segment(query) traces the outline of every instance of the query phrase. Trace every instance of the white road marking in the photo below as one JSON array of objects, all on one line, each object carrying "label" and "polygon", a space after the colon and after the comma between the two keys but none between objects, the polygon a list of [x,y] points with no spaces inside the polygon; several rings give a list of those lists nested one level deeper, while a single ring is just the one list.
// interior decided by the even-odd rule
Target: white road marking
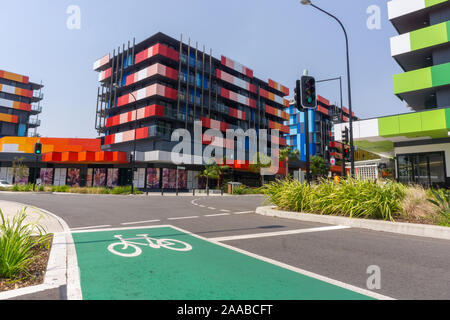
[{"label": "white road marking", "polygon": [[216,208],[212,207],[208,207],[208,209],[212,210],[216,210]]},{"label": "white road marking", "polygon": [[224,212],[230,212],[230,210],[222,209],[219,211]]},{"label": "white road marking", "polygon": [[351,227],[345,226],[332,226],[328,227],[320,227],[316,228],[302,229],[283,231],[267,233],[250,234],[244,235],[230,236],[226,237],[210,238],[210,240],[218,242],[229,241],[235,240],[250,239],[266,237],[289,235],[305,233],[318,232],[334,230],[346,229]]},{"label": "white road marking", "polygon": [[256,211],[245,211],[241,212],[236,212],[233,214],[239,215],[240,214],[244,214],[253,213]]},{"label": "white road marking", "polygon": [[168,220],[175,220],[190,219],[199,218],[199,216],[190,216],[186,217],[180,217],[168,218]]},{"label": "white road marking", "polygon": [[111,227],[111,225],[103,225],[99,226],[95,226],[87,227],[82,227],[72,228],[69,230],[80,230],[91,229],[95,229],[102,228]]},{"label": "white road marking", "polygon": [[199,207],[203,208],[207,207],[203,205],[198,205]]},{"label": "white road marking", "polygon": [[216,214],[206,215],[203,217],[213,217],[224,216],[228,216],[231,214],[227,213],[223,213],[221,214]]},{"label": "white road marking", "polygon": [[134,222],[121,223],[121,225],[130,225],[141,224],[150,223],[159,222],[162,220],[150,220],[146,221],[142,221]]}]

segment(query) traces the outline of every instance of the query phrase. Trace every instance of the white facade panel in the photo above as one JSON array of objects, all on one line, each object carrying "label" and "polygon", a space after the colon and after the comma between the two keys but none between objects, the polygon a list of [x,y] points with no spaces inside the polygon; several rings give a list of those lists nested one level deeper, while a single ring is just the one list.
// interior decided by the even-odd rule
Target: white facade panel
[{"label": "white facade panel", "polygon": [[390,40],[391,48],[391,53],[392,57],[405,53],[409,52],[411,51],[411,47],[410,32],[405,34],[394,37],[393,36]]},{"label": "white facade panel", "polygon": [[388,16],[390,20],[394,19],[401,16],[417,11],[425,8],[425,0],[393,0],[389,2],[388,3]]}]

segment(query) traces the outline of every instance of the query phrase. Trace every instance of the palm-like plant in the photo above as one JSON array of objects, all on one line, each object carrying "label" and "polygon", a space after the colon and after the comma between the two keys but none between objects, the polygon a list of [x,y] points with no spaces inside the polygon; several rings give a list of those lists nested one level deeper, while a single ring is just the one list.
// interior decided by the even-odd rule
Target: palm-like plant
[{"label": "palm-like plant", "polygon": [[449,222],[450,224],[450,191],[445,189],[441,189],[439,190],[431,190],[433,197],[432,199],[428,199],[428,201],[438,207],[441,214],[448,224]]},{"label": "palm-like plant", "polygon": [[205,170],[201,172],[199,176],[202,177],[206,178],[206,188],[208,195],[209,193],[209,180],[212,179],[217,179],[217,188],[220,188],[220,177],[222,176],[223,172],[229,169],[229,167],[227,166],[218,165],[215,161],[209,161],[211,162],[205,164]]},{"label": "palm-like plant", "polygon": [[289,161],[298,159],[298,158],[300,154],[298,149],[294,149],[290,146],[289,146],[279,150],[279,158],[281,161],[285,161],[286,165],[286,179],[289,175]]}]

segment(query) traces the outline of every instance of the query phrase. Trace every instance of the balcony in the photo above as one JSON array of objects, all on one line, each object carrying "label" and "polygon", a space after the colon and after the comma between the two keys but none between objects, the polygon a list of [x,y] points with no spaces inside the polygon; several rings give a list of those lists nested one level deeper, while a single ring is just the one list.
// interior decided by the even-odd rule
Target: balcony
[{"label": "balcony", "polygon": [[38,91],[34,91],[33,94],[34,95],[30,98],[32,102],[36,102],[42,100],[44,98],[44,94],[43,93]]},{"label": "balcony", "polygon": [[442,48],[444,45],[448,47],[450,39],[448,35],[449,23],[445,22],[417,30],[391,38],[391,54],[404,70],[413,70],[431,66],[433,65],[433,52],[437,47]]},{"label": "balcony", "polygon": [[35,119],[31,119],[31,117],[28,121],[28,124],[29,128],[35,128],[40,126],[41,124],[41,120]]},{"label": "balcony", "polygon": [[407,72],[400,74],[394,75],[393,79],[394,85],[394,92],[398,97],[407,102],[410,106],[416,110],[420,110],[429,107],[434,107],[437,105],[428,105],[430,98],[434,95],[437,88],[446,86],[447,88],[450,84],[450,63],[443,64]]},{"label": "balcony", "polygon": [[32,105],[31,108],[31,113],[32,115],[36,115],[42,112],[42,106],[36,105]]}]

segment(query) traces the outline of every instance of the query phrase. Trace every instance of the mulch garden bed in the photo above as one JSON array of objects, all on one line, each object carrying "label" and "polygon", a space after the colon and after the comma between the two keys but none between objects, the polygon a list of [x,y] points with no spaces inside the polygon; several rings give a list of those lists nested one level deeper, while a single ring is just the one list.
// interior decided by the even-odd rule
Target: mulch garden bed
[{"label": "mulch garden bed", "polygon": [[8,291],[31,286],[39,285],[43,283],[46,271],[50,253],[53,237],[52,235],[48,240],[49,242],[48,249],[36,246],[32,249],[33,251],[34,258],[27,272],[33,276],[28,275],[24,273],[17,276],[16,279],[8,279],[0,278],[0,292]]}]

